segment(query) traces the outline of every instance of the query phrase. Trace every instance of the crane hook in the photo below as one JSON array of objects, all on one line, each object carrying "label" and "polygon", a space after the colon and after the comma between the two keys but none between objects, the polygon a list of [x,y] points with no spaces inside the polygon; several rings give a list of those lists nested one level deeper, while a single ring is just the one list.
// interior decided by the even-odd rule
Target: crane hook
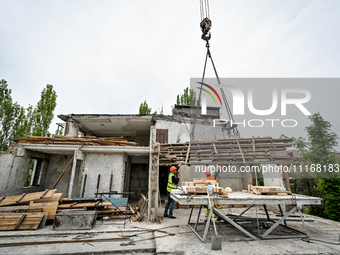
[{"label": "crane hook", "polygon": [[210,31],[212,24],[211,20],[207,17],[203,19],[200,24],[201,29],[203,34],[202,33],[201,39],[206,40],[204,41],[209,41],[211,39],[211,35]]}]

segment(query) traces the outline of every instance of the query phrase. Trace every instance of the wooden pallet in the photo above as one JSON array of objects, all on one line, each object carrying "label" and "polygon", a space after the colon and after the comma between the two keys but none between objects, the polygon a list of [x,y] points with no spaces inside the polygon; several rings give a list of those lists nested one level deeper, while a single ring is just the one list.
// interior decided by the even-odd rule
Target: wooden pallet
[{"label": "wooden pallet", "polygon": [[17,230],[34,230],[38,228],[42,221],[44,217],[44,213],[36,213],[38,214],[30,213],[24,213],[22,214],[16,213],[12,214],[0,214],[0,231]]},{"label": "wooden pallet", "polygon": [[53,196],[53,195],[57,190],[58,189],[54,189],[52,190],[47,190],[39,192],[31,193],[26,194],[24,193],[21,195],[5,197],[0,198],[0,206],[13,205],[18,204],[22,204],[27,203],[27,204],[31,201],[37,200],[45,198],[49,198]]},{"label": "wooden pallet", "polygon": [[33,212],[39,210],[40,210],[43,212],[47,212],[48,214],[47,220],[54,220],[58,207],[59,203],[58,201],[54,201],[56,202],[51,202],[37,203],[31,202],[28,209],[27,208],[27,212]]}]

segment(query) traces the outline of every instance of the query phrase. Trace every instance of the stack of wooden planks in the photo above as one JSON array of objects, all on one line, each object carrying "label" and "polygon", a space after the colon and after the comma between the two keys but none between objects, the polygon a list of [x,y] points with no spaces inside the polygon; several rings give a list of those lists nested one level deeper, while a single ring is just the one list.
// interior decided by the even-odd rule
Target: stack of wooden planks
[{"label": "stack of wooden planks", "polygon": [[90,198],[92,199],[61,199],[58,206],[58,211],[67,211],[76,210],[80,211],[95,210],[100,210],[108,207],[111,206],[111,202],[106,202],[102,199]]},{"label": "stack of wooden planks", "polygon": [[52,190],[48,190],[37,192],[13,196],[4,197],[0,198],[0,230],[33,230],[39,227],[44,227],[47,220],[53,220],[58,206],[59,200],[62,194],[63,193],[56,193],[56,189]]},{"label": "stack of wooden planks", "polygon": [[214,186],[213,191],[214,194],[218,194],[223,197],[228,197],[228,193],[232,193],[232,189],[229,187],[226,188],[220,187],[216,180],[208,180],[204,181],[204,179],[200,178],[196,178],[191,182],[182,182],[182,186],[186,191],[187,194],[207,194],[207,188],[206,188],[209,184],[209,183]]},{"label": "stack of wooden planks", "polygon": [[79,137],[75,137],[58,135],[54,135],[51,137],[31,136],[18,138],[14,138],[11,140],[17,141],[21,143],[47,144],[58,144],[81,145],[94,145],[115,146],[136,146],[137,143],[133,142],[130,142],[124,139],[117,137],[99,137],[91,136]]},{"label": "stack of wooden planks", "polygon": [[147,213],[148,203],[148,199],[142,194],[141,193],[141,198],[139,199],[138,204],[134,206],[135,210],[134,208],[135,214],[130,218],[134,221],[142,221],[144,217],[144,214]]},{"label": "stack of wooden planks", "polygon": [[130,218],[134,221],[142,221],[144,214],[147,212],[148,200],[142,193],[138,204],[134,205],[127,204],[127,199],[120,199],[125,201],[125,204],[117,204],[117,207],[111,202],[103,200],[105,199],[89,198],[69,199],[65,198],[61,198],[62,193],[56,193],[56,189],[52,190],[48,190],[14,196],[0,197],[0,231],[7,230],[32,230],[44,227],[47,220],[54,221],[56,213],[66,211],[96,211],[97,218],[101,218],[105,216],[118,219],[121,218]]},{"label": "stack of wooden planks", "polygon": [[290,195],[293,193],[290,191],[281,190],[280,188],[267,186],[258,186],[248,185],[248,189],[246,190],[242,190],[243,192],[258,195],[274,195],[285,196]]},{"label": "stack of wooden planks", "polygon": [[275,139],[271,137],[261,137],[253,138],[237,138],[220,139],[216,141],[206,141],[176,144],[161,144],[160,159],[160,166],[168,166],[181,164],[194,165],[205,165],[209,163],[220,164],[244,164],[245,161],[248,164],[282,164],[292,161],[288,156],[280,156],[276,155],[276,152],[283,151],[292,146],[293,138],[281,138]]},{"label": "stack of wooden planks", "polygon": [[117,205],[109,201],[105,201],[104,199],[85,199],[61,199],[58,208],[58,212],[67,211],[78,211],[97,210],[97,218],[108,217],[112,219],[117,219],[130,218],[134,221],[139,220],[140,212],[139,214],[139,209],[138,205],[131,205],[127,203],[124,205]]}]

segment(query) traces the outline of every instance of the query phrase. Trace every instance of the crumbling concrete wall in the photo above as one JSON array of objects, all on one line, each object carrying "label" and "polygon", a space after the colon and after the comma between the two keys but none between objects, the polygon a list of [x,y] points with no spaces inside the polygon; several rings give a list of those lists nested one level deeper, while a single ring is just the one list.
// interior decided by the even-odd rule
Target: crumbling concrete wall
[{"label": "crumbling concrete wall", "polygon": [[[111,190],[114,191],[123,192],[124,187],[125,167],[125,154],[123,153],[108,154],[90,153],[86,153],[85,156],[82,175],[87,174],[84,197],[94,197],[96,190],[97,186],[98,176],[100,173],[100,180],[99,185],[98,192],[108,192],[110,189],[111,170],[113,173],[113,177]],[[80,186],[83,187],[83,184]]]},{"label": "crumbling concrete wall", "polygon": [[[50,159],[46,175],[44,182],[44,189],[52,189],[52,188],[67,165],[72,158],[73,155],[50,155]],[[58,188],[58,193],[63,193],[62,197],[67,197],[71,172],[71,166],[65,173],[60,181],[56,187],[57,190]]]},{"label": "crumbling concrete wall", "polygon": [[14,155],[6,154],[0,154],[0,196],[9,196],[22,194],[22,188],[24,187],[26,180],[29,161],[29,157],[18,157]]}]

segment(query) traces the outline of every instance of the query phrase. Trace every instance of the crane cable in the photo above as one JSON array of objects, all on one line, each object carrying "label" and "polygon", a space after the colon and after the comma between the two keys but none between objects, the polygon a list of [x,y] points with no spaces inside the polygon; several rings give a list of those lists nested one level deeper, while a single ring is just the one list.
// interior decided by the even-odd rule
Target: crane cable
[{"label": "crane cable", "polygon": [[[200,0],[201,22],[200,24],[203,34],[201,38],[206,41],[206,45],[207,51],[204,65],[202,78],[201,83],[201,88],[199,93],[199,97],[197,101],[196,112],[194,122],[190,136],[194,141],[194,135],[195,127],[197,119],[198,111],[201,98],[202,89],[204,81],[207,63],[208,58],[210,58],[218,84],[221,84],[215,65],[211,55],[209,42],[211,35],[209,31],[211,27],[210,15],[209,4],[209,0]],[[229,118],[232,122],[231,128],[233,131],[233,133],[237,138],[240,134],[235,123],[234,118],[223,89],[221,87],[220,89],[225,106]]]}]

